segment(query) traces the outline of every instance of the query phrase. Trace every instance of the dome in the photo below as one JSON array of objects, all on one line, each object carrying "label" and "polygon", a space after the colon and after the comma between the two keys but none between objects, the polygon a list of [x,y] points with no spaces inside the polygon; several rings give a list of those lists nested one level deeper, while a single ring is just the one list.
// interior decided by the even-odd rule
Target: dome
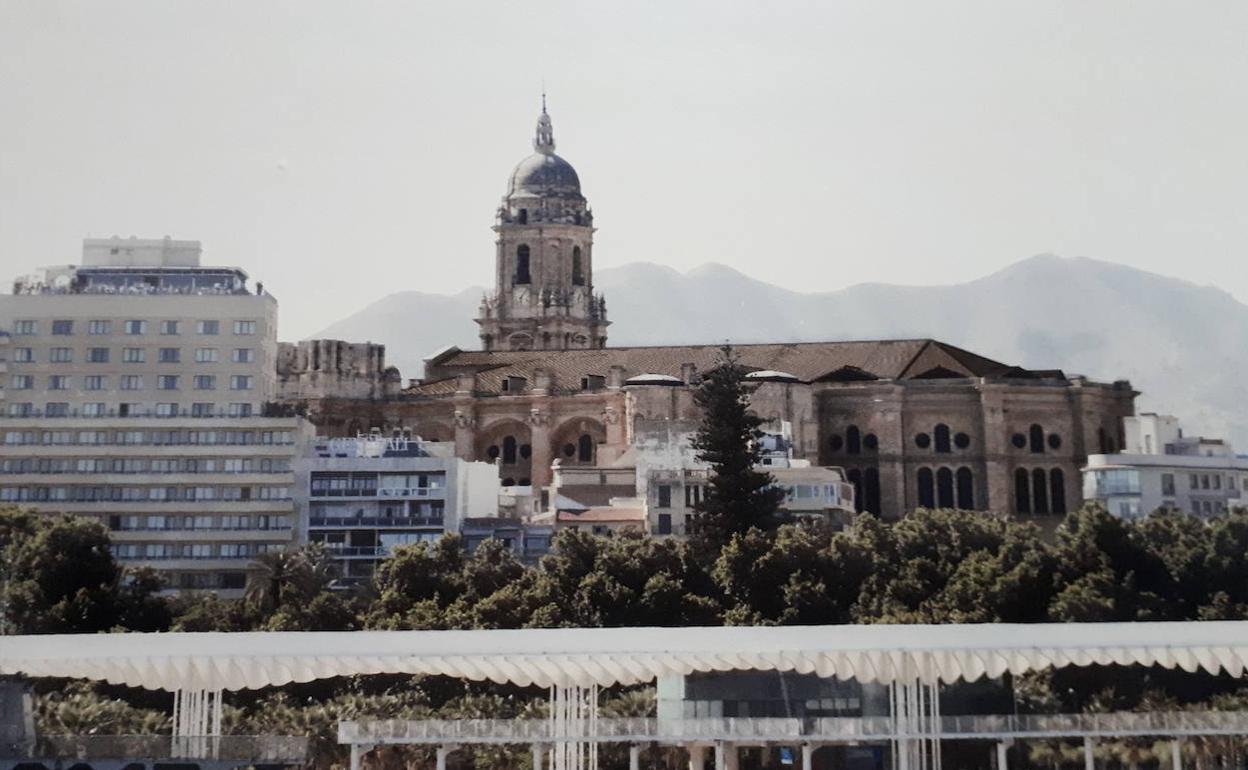
[{"label": "dome", "polygon": [[552,153],[537,152],[520,162],[511,176],[508,196],[558,197],[562,196],[581,197],[580,184],[578,174],[567,161]]},{"label": "dome", "polygon": [[758,370],[744,375],[744,379],[756,382],[787,382],[796,383],[801,381],[796,375],[787,372],[772,370]]}]

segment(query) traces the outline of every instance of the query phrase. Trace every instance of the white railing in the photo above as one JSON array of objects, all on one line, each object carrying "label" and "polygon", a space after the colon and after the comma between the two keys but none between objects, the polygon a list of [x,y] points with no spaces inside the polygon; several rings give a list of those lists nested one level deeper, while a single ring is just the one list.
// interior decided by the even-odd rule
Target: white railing
[{"label": "white railing", "polygon": [[723,741],[818,741],[891,740],[913,738],[974,739],[1000,739],[1013,738],[1223,735],[1248,735],[1248,712],[1191,711],[1175,712],[1083,714],[942,716],[935,732],[900,731],[895,720],[886,716],[821,718],[712,718],[671,720],[643,719],[598,719],[593,736],[558,734],[546,720],[416,720],[346,721],[338,723],[340,744],[533,743],[577,741],[618,742],[656,741],[670,743]]}]

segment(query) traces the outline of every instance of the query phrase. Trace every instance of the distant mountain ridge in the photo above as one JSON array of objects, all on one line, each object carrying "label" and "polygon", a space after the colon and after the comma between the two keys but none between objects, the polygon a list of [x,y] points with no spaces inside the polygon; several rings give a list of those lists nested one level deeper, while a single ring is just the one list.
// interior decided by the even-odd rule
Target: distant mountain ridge
[{"label": "distant mountain ridge", "polygon": [[[870,283],[830,292],[797,293],[752,278],[715,262],[684,273],[648,262],[596,271],[596,286],[607,298],[612,345],[774,342],[932,337],[1007,363],[1084,374],[1099,380],[1129,379],[1143,394],[1137,408],[1177,414],[1189,432],[1230,438],[1239,446],[1248,448],[1248,420],[1242,402],[1248,371],[1248,307],[1221,290],[1097,260],[1045,255],[1029,258],[985,277],[961,284],[923,287]],[[391,294],[323,330],[315,337],[378,342],[387,345],[387,359],[409,377],[421,377],[424,357],[445,345],[478,348],[474,319],[483,290],[475,287],[450,296],[407,291]]]}]

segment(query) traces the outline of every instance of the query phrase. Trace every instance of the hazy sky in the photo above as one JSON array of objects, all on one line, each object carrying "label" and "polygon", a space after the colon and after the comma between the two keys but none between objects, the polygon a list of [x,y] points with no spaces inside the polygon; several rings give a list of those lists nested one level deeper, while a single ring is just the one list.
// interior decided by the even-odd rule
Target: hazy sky
[{"label": "hazy sky", "polygon": [[113,234],[200,239],[209,263],[241,265],[280,298],[284,339],[305,336],[393,290],[450,292],[492,281],[494,213],[512,167],[528,153],[544,78],[560,154],[576,166],[597,219],[596,267],[651,260],[684,269],[715,260],[790,289],[833,289],[865,281],[944,283],[973,279],[1041,251],[1099,258],[1216,285],[1248,301],[1248,2],[752,2],[417,2],[0,0],[0,278],[79,258],[81,237]]}]

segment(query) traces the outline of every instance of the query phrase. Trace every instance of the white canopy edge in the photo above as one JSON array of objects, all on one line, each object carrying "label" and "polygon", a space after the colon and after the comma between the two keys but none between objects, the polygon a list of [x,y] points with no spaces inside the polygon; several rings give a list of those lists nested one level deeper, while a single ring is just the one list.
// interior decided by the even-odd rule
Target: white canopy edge
[{"label": "white canopy edge", "polygon": [[1150,623],[800,626],[422,631],[194,633],[0,636],[0,674],[91,679],[152,689],[241,690],[340,676],[390,673],[440,675],[529,686],[634,684],[668,676],[727,670],[781,670],[869,682],[973,680],[1052,667],[1141,664],[1242,676],[1248,663],[1248,621]]}]

